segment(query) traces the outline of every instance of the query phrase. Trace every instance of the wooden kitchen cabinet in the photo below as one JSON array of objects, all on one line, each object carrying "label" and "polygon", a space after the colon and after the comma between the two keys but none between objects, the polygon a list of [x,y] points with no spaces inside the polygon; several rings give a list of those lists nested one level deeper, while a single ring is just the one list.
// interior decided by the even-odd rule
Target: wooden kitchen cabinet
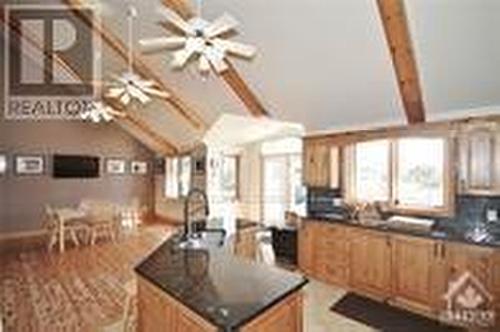
[{"label": "wooden kitchen cabinet", "polygon": [[459,159],[460,191],[465,194],[478,195],[496,195],[500,194],[500,127],[497,123],[491,122],[482,122],[478,123],[472,123],[463,125],[460,130],[459,141]]},{"label": "wooden kitchen cabinet", "polygon": [[316,243],[315,264],[314,269],[319,279],[342,287],[348,286],[349,276],[349,255],[350,245],[347,228],[340,225],[332,225],[324,224],[319,227]]},{"label": "wooden kitchen cabinet", "polygon": [[350,287],[355,290],[381,299],[385,299],[389,297],[391,293],[391,268],[392,264],[391,259],[391,249],[392,245],[390,236],[380,232],[375,232],[363,230],[357,230],[352,233],[350,244]]},{"label": "wooden kitchen cabinet", "polygon": [[392,287],[393,297],[392,302],[425,314],[432,314],[435,306],[439,299],[444,293],[440,292],[435,292],[435,287],[444,283],[439,277],[443,270],[440,252],[441,244],[440,242],[429,239],[398,235],[393,237],[392,248],[393,274]]},{"label": "wooden kitchen cabinet", "polygon": [[339,147],[331,145],[328,141],[317,139],[304,139],[303,156],[303,181],[306,186],[314,187],[333,188],[340,188],[340,151]]},{"label": "wooden kitchen cabinet", "polygon": [[448,283],[458,280],[464,273],[469,272],[480,281],[483,286],[493,295],[495,283],[499,282],[494,280],[494,258],[495,250],[491,248],[455,243],[448,243],[444,246],[445,250],[444,254],[446,261],[446,276]]},{"label": "wooden kitchen cabinet", "polygon": [[298,232],[298,265],[301,270],[305,273],[309,275],[314,275],[314,255],[315,251],[314,244],[314,230],[317,224],[310,222],[303,222]]}]

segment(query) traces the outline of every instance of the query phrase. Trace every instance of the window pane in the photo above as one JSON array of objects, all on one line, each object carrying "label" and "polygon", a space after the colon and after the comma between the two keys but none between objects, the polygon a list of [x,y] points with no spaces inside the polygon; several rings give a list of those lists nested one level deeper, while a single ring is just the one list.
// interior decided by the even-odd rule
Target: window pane
[{"label": "window pane", "polygon": [[441,138],[408,138],[398,140],[398,152],[397,201],[400,205],[408,205],[430,207],[439,207],[444,205],[444,168],[445,140]]},{"label": "window pane", "polygon": [[389,155],[390,145],[388,140],[377,140],[375,141],[365,142],[356,144],[355,151],[355,164],[356,168],[355,175],[355,187],[357,200],[364,201],[389,201]]},{"label": "window pane", "polygon": [[179,181],[178,162],[178,158],[165,158],[165,196],[169,198],[178,198],[179,191],[178,193],[179,186],[178,185]]},{"label": "window pane", "polygon": [[265,156],[263,160],[263,197],[264,209],[263,214],[265,225],[280,225],[284,220],[284,214],[287,208],[287,198],[288,194],[287,189],[288,188],[287,181],[287,160],[286,156]]},{"label": "window pane", "polygon": [[302,167],[303,169],[302,156],[300,155],[290,155],[290,166],[289,170],[290,184],[290,211],[302,214],[306,213],[306,189],[302,182]]},{"label": "window pane", "polygon": [[236,156],[226,156],[222,158],[222,166],[221,183],[222,193],[225,199],[237,199],[237,176],[238,172],[237,170],[238,162]]},{"label": "window pane", "polygon": [[191,157],[187,156],[188,157],[182,157],[180,160],[180,172],[179,191],[181,196],[187,196],[188,193],[190,189],[191,173]]}]

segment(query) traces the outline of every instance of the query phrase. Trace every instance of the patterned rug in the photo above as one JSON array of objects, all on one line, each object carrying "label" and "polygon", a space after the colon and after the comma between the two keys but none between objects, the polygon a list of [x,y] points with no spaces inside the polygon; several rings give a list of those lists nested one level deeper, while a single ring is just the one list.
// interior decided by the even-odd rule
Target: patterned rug
[{"label": "patterned rug", "polygon": [[71,248],[62,254],[55,252],[48,254],[44,247],[33,250],[16,252],[3,252],[0,257],[0,315],[4,322],[4,331],[99,331],[120,321],[124,314],[124,305],[127,294],[125,285],[135,277],[133,267],[152,250],[166,239],[172,232],[171,228],[163,226],[142,227],[136,234],[127,236],[116,243],[101,243],[94,246],[86,246]]}]

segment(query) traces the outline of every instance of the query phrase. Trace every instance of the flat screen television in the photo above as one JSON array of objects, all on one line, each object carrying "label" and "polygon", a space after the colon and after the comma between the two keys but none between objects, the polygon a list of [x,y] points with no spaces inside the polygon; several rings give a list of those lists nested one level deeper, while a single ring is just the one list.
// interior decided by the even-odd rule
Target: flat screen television
[{"label": "flat screen television", "polygon": [[53,156],[53,178],[95,178],[99,177],[100,161],[99,157],[90,156],[72,155],[59,155],[57,154]]}]

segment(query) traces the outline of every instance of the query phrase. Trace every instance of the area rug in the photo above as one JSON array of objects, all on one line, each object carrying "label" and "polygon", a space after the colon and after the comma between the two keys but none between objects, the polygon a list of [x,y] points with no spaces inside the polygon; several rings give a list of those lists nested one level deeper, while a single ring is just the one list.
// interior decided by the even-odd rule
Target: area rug
[{"label": "area rug", "polygon": [[369,326],[375,329],[387,332],[438,332],[465,331],[462,329],[441,324],[440,322],[397,308],[352,293],[348,293],[339,301],[332,306],[330,310],[336,313]]}]

